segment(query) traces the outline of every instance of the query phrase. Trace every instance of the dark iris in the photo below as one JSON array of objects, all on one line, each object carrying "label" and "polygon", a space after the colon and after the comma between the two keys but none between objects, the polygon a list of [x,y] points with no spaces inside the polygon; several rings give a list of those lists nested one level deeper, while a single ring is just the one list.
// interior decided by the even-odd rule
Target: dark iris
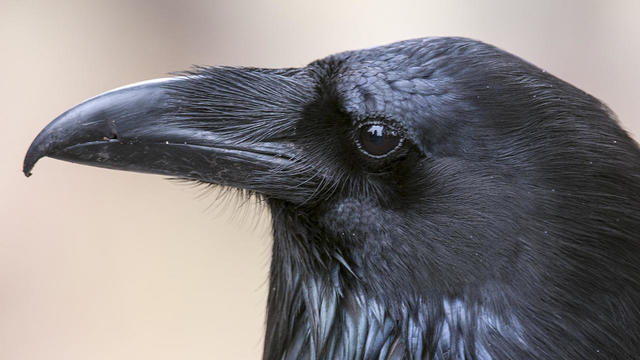
[{"label": "dark iris", "polygon": [[360,127],[358,133],[358,138],[361,150],[371,156],[377,157],[381,157],[391,152],[397,148],[402,141],[401,137],[396,130],[385,125],[381,124],[367,124]]}]

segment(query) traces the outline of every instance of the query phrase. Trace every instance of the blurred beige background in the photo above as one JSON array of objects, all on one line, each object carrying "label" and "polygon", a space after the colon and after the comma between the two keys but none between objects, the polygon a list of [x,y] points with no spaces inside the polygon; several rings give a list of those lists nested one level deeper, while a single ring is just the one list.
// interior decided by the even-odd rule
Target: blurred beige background
[{"label": "blurred beige background", "polygon": [[261,352],[270,240],[268,215],[264,210],[230,201],[218,205],[215,194],[167,181],[161,177],[104,170],[45,159],[36,165],[33,177],[27,179],[20,173],[22,159],[32,139],[52,118],[80,101],[111,88],[188,68],[193,64],[281,67],[302,65],[332,53],[428,35],[458,35],[482,39],[517,54],[607,102],[632,134],[640,134],[640,24],[640,1],[346,1],[334,0],[321,2],[277,1],[46,1],[0,1],[0,134],[0,359],[258,359]]}]

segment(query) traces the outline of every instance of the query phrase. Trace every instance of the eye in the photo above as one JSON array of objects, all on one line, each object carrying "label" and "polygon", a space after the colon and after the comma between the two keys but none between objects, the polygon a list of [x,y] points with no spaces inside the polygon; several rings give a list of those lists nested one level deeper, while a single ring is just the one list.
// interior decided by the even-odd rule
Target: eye
[{"label": "eye", "polygon": [[365,124],[360,126],[357,132],[357,141],[358,147],[361,151],[370,156],[376,158],[381,158],[386,156],[398,148],[402,144],[403,139],[397,130],[389,126],[382,124]]}]

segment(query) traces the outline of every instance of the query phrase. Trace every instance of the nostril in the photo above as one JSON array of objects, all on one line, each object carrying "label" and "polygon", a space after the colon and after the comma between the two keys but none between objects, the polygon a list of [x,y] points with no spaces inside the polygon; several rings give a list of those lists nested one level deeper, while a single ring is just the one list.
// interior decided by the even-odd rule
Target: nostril
[{"label": "nostril", "polygon": [[117,140],[118,140],[118,135],[116,133],[112,133],[111,135],[107,137],[108,136],[104,136],[103,139],[104,141]]}]

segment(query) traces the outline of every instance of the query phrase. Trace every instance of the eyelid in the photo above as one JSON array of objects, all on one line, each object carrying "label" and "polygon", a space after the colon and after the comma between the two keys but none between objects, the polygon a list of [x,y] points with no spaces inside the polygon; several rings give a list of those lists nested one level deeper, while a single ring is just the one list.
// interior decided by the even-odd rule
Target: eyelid
[{"label": "eyelid", "polygon": [[397,135],[403,138],[405,137],[406,132],[403,127],[396,124],[396,122],[387,120],[375,120],[367,119],[369,120],[360,121],[355,124],[355,128],[356,132],[365,126],[372,125],[381,125],[389,128],[397,132]]},{"label": "eyelid", "polygon": [[369,157],[376,159],[382,159],[386,158],[399,150],[404,144],[405,138],[401,136],[398,144],[391,150],[387,153],[380,155],[375,155],[370,153],[363,149],[363,147],[359,140],[356,140],[356,145],[359,151],[368,156]]}]

